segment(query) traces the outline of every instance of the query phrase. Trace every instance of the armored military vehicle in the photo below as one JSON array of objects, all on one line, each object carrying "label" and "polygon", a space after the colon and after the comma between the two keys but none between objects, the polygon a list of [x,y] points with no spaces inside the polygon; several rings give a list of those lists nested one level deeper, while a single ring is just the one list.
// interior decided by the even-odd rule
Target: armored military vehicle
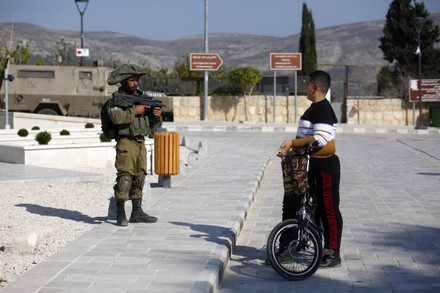
[{"label": "armored military vehicle", "polygon": [[[26,65],[17,65],[11,64],[8,69],[8,73],[16,78],[13,81],[8,83],[8,103],[9,111],[36,113],[42,114],[98,118],[100,114],[100,108],[110,96],[113,92],[117,90],[117,85],[111,86],[107,84],[107,79],[110,73],[114,69],[101,66],[86,67],[66,66],[48,66]],[[148,92],[158,100],[162,101],[164,105],[164,120],[169,121],[173,120],[171,99],[164,94],[156,92]],[[0,90],[0,99],[3,103],[5,96],[4,89],[4,85]]]}]

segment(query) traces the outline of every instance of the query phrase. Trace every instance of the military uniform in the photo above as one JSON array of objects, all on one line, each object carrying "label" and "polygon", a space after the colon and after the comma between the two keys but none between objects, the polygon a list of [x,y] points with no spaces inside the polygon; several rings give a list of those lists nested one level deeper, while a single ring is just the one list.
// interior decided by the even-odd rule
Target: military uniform
[{"label": "military uniform", "polygon": [[[141,222],[147,223],[156,222],[158,218],[150,216],[142,211],[142,191],[145,181],[147,166],[147,156],[145,144],[145,136],[152,136],[154,133],[154,126],[161,121],[160,117],[155,117],[151,111],[147,111],[142,114],[138,114],[134,108],[128,108],[116,107],[110,100],[108,111],[109,116],[113,123],[117,126],[115,167],[117,171],[116,183],[114,186],[114,193],[117,204],[117,224],[123,226],[128,224],[125,214],[125,201],[132,200],[133,206],[133,210],[130,218],[130,222],[138,223]],[[110,75],[107,81],[110,86],[121,82],[121,86],[118,89],[118,93],[137,96],[141,96],[142,92],[138,89],[132,90],[122,85],[126,79],[134,76],[139,77],[145,74],[143,70],[138,66],[130,64],[123,64],[114,70]]]}]

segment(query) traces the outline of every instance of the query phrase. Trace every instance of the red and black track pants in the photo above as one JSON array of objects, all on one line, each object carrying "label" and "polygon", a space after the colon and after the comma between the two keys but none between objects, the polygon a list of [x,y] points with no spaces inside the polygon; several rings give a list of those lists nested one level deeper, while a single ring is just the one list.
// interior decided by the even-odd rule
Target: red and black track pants
[{"label": "red and black track pants", "polygon": [[[316,222],[317,224],[321,223],[324,231],[324,248],[339,251],[342,237],[343,219],[339,208],[340,200],[339,188],[340,184],[340,161],[336,154],[328,158],[310,158],[308,177],[310,190],[310,194],[315,195],[317,199],[318,208]],[[293,197],[285,194],[283,199],[282,214],[282,220],[284,220],[296,218],[296,214],[301,205],[301,196]],[[288,242],[287,236],[281,239],[284,245]]]},{"label": "red and black track pants", "polygon": [[324,249],[329,249],[339,251],[341,243],[343,224],[343,219],[339,208],[340,202],[340,195],[339,191],[340,183],[340,162],[337,155],[334,155],[328,158],[311,158],[309,168],[309,179],[310,193],[315,195],[317,197],[318,209],[318,220],[320,220],[324,231]]}]

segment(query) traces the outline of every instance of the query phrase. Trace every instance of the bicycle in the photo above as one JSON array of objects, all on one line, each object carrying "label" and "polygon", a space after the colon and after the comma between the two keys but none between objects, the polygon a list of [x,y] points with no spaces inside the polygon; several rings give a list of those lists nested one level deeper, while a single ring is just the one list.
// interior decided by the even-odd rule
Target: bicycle
[{"label": "bicycle", "polygon": [[[299,192],[298,186],[294,186],[301,195],[301,205],[295,219],[290,219],[283,221],[275,226],[269,234],[267,244],[267,254],[271,265],[278,274],[287,279],[297,281],[306,279],[312,276],[320,266],[321,260],[323,254],[322,235],[321,237],[322,230],[315,220],[317,205],[315,196],[309,193],[308,181]],[[283,160],[302,160],[306,164],[305,173],[307,176],[310,154],[319,142],[314,141],[301,148],[297,148],[292,154],[283,158]]]}]

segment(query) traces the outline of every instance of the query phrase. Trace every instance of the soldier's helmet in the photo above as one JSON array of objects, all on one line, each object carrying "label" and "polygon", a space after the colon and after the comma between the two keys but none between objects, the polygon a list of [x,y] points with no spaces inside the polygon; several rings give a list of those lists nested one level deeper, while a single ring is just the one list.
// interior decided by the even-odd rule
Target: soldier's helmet
[{"label": "soldier's helmet", "polygon": [[139,77],[145,75],[145,71],[140,67],[136,65],[132,64],[123,64],[119,66],[116,69],[111,72],[107,80],[108,85],[113,85],[117,84],[126,79],[133,76],[137,76]]}]

